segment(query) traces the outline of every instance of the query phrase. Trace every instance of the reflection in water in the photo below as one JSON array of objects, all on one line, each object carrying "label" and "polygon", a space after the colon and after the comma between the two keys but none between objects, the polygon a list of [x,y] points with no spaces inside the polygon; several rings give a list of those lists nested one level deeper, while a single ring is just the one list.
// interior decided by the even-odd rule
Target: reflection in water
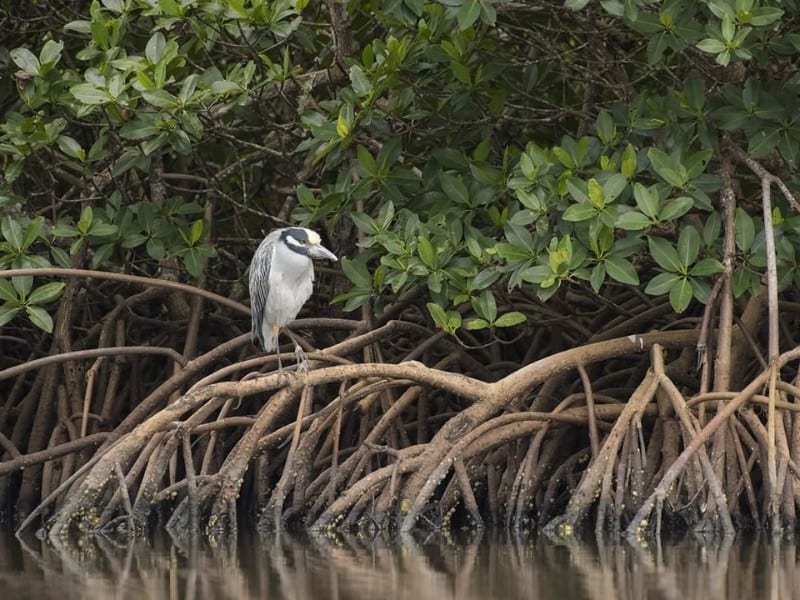
[{"label": "reflection in water", "polygon": [[295,600],[392,598],[396,599],[545,598],[640,599],[793,598],[793,590],[800,590],[797,549],[793,544],[760,540],[716,540],[708,542],[695,538],[653,549],[635,548],[627,543],[555,545],[542,536],[516,537],[487,535],[459,542],[439,536],[427,538],[411,537],[394,540],[276,534],[270,537],[241,539],[235,548],[223,550],[208,548],[186,554],[162,539],[120,547],[105,539],[65,554],[33,538],[20,542],[8,534],[0,539],[0,597],[20,599],[105,599],[109,598],[194,599],[228,599],[285,598]]}]

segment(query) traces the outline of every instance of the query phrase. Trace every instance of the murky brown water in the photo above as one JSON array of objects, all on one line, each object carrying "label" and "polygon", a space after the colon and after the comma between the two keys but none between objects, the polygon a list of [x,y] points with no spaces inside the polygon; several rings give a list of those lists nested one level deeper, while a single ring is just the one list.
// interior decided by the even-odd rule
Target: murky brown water
[{"label": "murky brown water", "polygon": [[303,537],[277,535],[267,538],[246,535],[233,550],[205,549],[186,553],[163,539],[126,546],[104,541],[63,554],[33,538],[21,542],[7,533],[0,538],[0,598],[7,599],[227,599],[283,598],[295,600],[404,599],[418,600],[532,598],[663,599],[772,598],[800,598],[800,569],[797,546],[791,543],[754,539],[704,541],[691,536],[678,543],[650,549],[635,548],[627,543],[555,545],[542,536],[519,538],[490,534],[458,542],[439,536],[424,538],[416,536],[390,542],[382,539]]}]

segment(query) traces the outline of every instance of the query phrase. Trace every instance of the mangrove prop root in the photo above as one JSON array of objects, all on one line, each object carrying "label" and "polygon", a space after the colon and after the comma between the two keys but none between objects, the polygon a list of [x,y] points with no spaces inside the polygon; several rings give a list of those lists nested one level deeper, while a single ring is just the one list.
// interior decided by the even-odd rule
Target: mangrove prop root
[{"label": "mangrove prop root", "polygon": [[[730,531],[736,524],[761,520],[766,497],[760,481],[776,481],[782,518],[793,523],[798,478],[793,458],[794,406],[784,396],[800,391],[778,379],[771,395],[763,396],[770,375],[749,372],[750,384],[739,394],[695,396],[698,392],[679,352],[697,344],[698,330],[675,330],[607,339],[547,355],[487,382],[474,376],[474,360],[445,337],[416,325],[389,321],[376,330],[341,326],[351,337],[313,354],[308,374],[244,374],[271,363],[272,356],[232,362],[229,355],[247,342],[242,334],[191,360],[168,350],[164,342],[145,352],[121,345],[118,326],[105,328],[108,354],[75,351],[48,359],[48,363],[94,361],[89,391],[58,406],[62,425],[46,449],[29,452],[15,439],[0,439],[8,460],[0,463],[0,475],[69,456],[72,476],[62,478],[47,466],[47,503],[54,512],[48,532],[54,542],[127,520],[130,533],[141,532],[154,508],[165,514],[173,536],[234,533],[242,510],[260,509],[260,527],[278,529],[296,521],[317,530],[340,527],[439,528],[461,517],[475,527],[498,523],[517,528],[537,523],[565,536],[596,513],[598,531],[628,525],[628,532],[641,533],[651,514],[679,516],[690,525]],[[127,414],[110,405],[100,388],[105,381],[132,394],[140,384],[120,376],[128,360],[139,366],[152,365],[154,353],[168,357],[170,375],[150,388]],[[740,420],[735,412],[749,402],[771,405],[778,434],[771,434],[759,413]],[[371,343],[399,362],[354,363],[349,360]],[[714,467],[713,450],[705,445],[725,423],[723,466]],[[758,456],[775,444],[775,478],[769,479]],[[779,356],[771,371],[777,374],[800,355],[800,349]],[[705,502],[714,513],[703,519],[684,508],[695,502]],[[408,355],[441,367],[403,360]]]}]

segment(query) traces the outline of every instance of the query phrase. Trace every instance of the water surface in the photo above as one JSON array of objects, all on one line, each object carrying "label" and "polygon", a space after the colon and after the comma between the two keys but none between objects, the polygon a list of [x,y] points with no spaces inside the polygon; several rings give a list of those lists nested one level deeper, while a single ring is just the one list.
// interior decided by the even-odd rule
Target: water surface
[{"label": "water surface", "polygon": [[356,600],[391,599],[446,600],[539,598],[576,599],[640,599],[793,598],[795,589],[800,595],[800,568],[796,546],[788,542],[751,538],[705,540],[691,535],[678,542],[647,548],[635,547],[625,542],[556,544],[541,535],[518,537],[489,533],[457,540],[440,535],[406,537],[401,539],[274,535],[268,537],[241,534],[235,547],[180,549],[164,538],[123,545],[105,539],[60,553],[34,537],[19,540],[8,534],[0,535],[0,598],[29,599],[229,599]]}]

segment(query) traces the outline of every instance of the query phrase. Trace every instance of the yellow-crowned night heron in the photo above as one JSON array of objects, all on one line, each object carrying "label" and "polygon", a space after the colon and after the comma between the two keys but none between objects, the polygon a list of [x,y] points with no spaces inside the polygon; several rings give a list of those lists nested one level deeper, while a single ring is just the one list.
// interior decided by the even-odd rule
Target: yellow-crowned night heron
[{"label": "yellow-crowned night heron", "polygon": [[[298,227],[276,229],[269,233],[257,248],[250,265],[249,278],[252,318],[252,338],[254,343],[258,342],[268,352],[278,349],[278,335],[282,328],[295,344],[295,351],[298,367],[306,368],[305,355],[297,339],[286,326],[294,320],[302,307],[312,294],[314,277],[313,259],[325,259],[337,262],[337,257],[321,244],[320,236],[312,230]],[[283,371],[278,350],[278,369]]]}]

